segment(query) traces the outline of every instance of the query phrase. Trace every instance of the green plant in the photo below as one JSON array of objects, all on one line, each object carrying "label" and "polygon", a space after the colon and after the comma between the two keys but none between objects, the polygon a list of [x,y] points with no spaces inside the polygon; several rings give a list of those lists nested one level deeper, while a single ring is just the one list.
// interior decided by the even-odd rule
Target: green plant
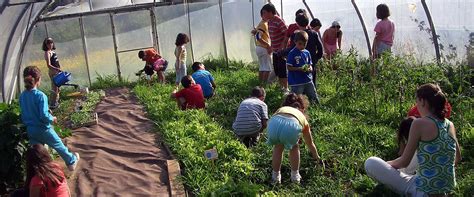
[{"label": "green plant", "polygon": [[0,136],[1,134],[0,143],[0,195],[10,189],[20,187],[24,177],[24,154],[27,148],[27,139],[26,128],[20,123],[20,111],[18,103],[16,102],[9,105],[0,102]]}]

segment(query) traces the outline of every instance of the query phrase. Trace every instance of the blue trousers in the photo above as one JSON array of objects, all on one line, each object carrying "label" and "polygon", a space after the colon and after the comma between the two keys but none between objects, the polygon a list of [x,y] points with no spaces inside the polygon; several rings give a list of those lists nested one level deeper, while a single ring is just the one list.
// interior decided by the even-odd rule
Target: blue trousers
[{"label": "blue trousers", "polygon": [[315,86],[312,81],[310,83],[302,84],[303,85],[290,86],[291,88],[291,92],[295,93],[296,94],[305,94],[311,102],[313,102],[320,103],[318,94],[316,92]]},{"label": "blue trousers", "polygon": [[27,133],[28,135],[30,145],[39,144],[46,144],[56,150],[63,160],[65,161],[66,165],[71,165],[75,163],[77,159],[75,155],[71,153],[68,149],[63,143],[55,131],[51,128],[47,130],[37,129],[28,129]]}]

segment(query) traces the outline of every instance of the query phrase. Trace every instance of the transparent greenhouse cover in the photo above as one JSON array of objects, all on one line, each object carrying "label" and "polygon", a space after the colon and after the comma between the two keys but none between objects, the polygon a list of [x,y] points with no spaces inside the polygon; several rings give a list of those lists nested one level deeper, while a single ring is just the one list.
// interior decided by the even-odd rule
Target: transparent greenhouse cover
[{"label": "transparent greenhouse cover", "polygon": [[[260,9],[268,1],[262,0],[82,0],[43,1],[25,0],[0,0],[0,39],[1,91],[1,101],[9,102],[23,89],[19,75],[21,69],[30,65],[38,65],[44,74],[48,71],[43,59],[42,42],[46,37],[52,37],[55,42],[62,67],[73,74],[74,82],[82,86],[90,86],[97,76],[116,75],[129,80],[136,80],[135,72],[143,67],[143,62],[136,56],[139,50],[154,47],[167,61],[174,62],[174,42],[178,33],[187,33],[192,40],[187,46],[188,53],[187,64],[213,57],[221,57],[252,62],[257,62],[254,40],[249,31],[260,22]],[[433,61],[438,57],[444,61],[465,61],[468,53],[469,42],[474,36],[474,0],[304,0],[271,0],[287,25],[294,23],[296,10],[303,8],[308,10],[311,17],[320,19],[322,23],[321,34],[334,21],[339,21],[343,34],[342,48],[344,53],[353,48],[362,57],[368,57],[370,46],[374,37],[374,26],[378,21],[375,15],[375,9],[378,4],[385,3],[390,7],[391,14],[390,18],[395,24],[394,44],[392,50],[395,55],[411,55],[420,61]],[[49,77],[43,77],[43,88],[47,89],[50,83]],[[432,30],[436,30],[438,46],[433,39]],[[428,12],[433,22],[431,26]],[[368,35],[364,34],[364,24]],[[435,46],[439,48],[438,56]]]}]

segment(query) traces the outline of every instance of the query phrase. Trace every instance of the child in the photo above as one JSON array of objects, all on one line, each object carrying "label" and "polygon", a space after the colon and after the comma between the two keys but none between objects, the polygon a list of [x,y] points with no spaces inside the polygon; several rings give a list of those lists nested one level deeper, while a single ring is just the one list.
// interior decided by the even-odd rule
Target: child
[{"label": "child", "polygon": [[[406,145],[407,141],[408,141],[409,131],[413,121],[417,118],[416,117],[410,116],[405,118],[404,118],[400,124],[399,128],[397,131],[397,140],[399,147],[398,155],[400,156],[402,155]],[[406,168],[402,168],[398,170],[406,174],[411,174],[411,175],[415,174],[416,169],[418,166],[418,161],[416,157],[416,151],[415,153],[409,164]]]},{"label": "child", "polygon": [[205,66],[200,62],[194,62],[192,66],[193,72],[192,77],[198,85],[199,84],[202,88],[203,94],[206,99],[208,99],[212,97],[215,93],[216,83],[215,85],[214,79],[209,71],[205,70]]},{"label": "child", "polygon": [[198,84],[196,84],[192,77],[188,75],[182,78],[181,82],[184,89],[180,90],[181,91],[174,90],[171,95],[171,98],[177,99],[176,100],[179,108],[183,110],[190,109],[201,109],[205,108],[205,101],[202,90],[201,86]]},{"label": "child", "polygon": [[186,68],[186,57],[187,59],[186,45],[189,41],[189,37],[185,34],[180,32],[177,36],[175,44],[176,46],[174,54],[175,54],[176,60],[175,65],[176,77],[175,86],[176,84],[176,89],[178,89],[179,83],[182,78],[187,75]]},{"label": "child", "polygon": [[323,35],[323,44],[324,50],[328,59],[330,59],[336,54],[337,50],[341,50],[342,48],[342,33],[340,24],[336,21],[334,21],[331,26],[331,27],[326,30],[325,31]]},{"label": "child", "polygon": [[[304,9],[298,9],[295,14],[295,21],[296,23],[290,24],[288,27],[286,34],[287,37],[291,37],[294,33],[296,33],[295,31],[299,30],[300,28],[297,23],[296,19],[299,15],[305,16],[307,19],[307,11]],[[292,44],[291,42],[287,44]]]},{"label": "child", "polygon": [[[305,49],[308,50],[311,56],[312,65],[312,78],[314,86],[316,87],[316,70],[317,63],[321,58],[323,55],[323,51],[322,44],[316,31],[314,31],[309,28],[308,29],[309,19],[304,15],[298,15],[296,18],[297,25],[299,29],[299,31],[305,31],[308,35],[308,40]],[[291,35],[292,48],[295,46],[294,41],[294,36],[297,34],[292,34],[294,35]]]},{"label": "child", "polygon": [[[365,169],[368,175],[383,184],[400,194],[410,196],[415,196],[446,195],[454,191],[455,183],[455,166],[461,159],[459,144],[456,137],[456,131],[452,122],[445,118],[446,108],[445,110],[446,96],[438,86],[433,84],[426,84],[419,86],[416,92],[416,105],[422,117],[414,120],[410,128],[408,142],[400,158],[387,162],[377,157],[371,157],[366,160],[365,165]],[[400,173],[397,169],[405,167],[409,164],[416,151],[419,164],[416,175],[408,175],[404,173]]]},{"label": "child", "polygon": [[152,76],[154,73],[154,71],[156,71],[158,76],[158,79],[160,83],[164,83],[165,81],[164,71],[166,70],[168,63],[168,62],[161,57],[153,48],[152,48],[144,50],[139,51],[138,56],[141,59],[146,62],[145,67],[136,74],[139,75],[144,71],[145,72],[147,76],[147,80],[151,81]]},{"label": "child", "polygon": [[288,38],[286,35],[287,27],[284,21],[277,13],[275,6],[270,3],[268,3],[263,6],[261,10],[261,14],[264,20],[266,20],[268,24],[269,34],[271,42],[271,48],[273,53],[272,56],[272,61],[275,73],[278,77],[282,90],[285,94],[289,92],[288,87],[288,75],[283,52],[286,48],[288,40]]},{"label": "child", "polygon": [[51,80],[51,99],[50,108],[53,109],[57,108],[59,105],[59,98],[60,88],[55,85],[53,80],[54,76],[60,72],[61,72],[61,66],[59,62],[59,59],[55,51],[56,48],[54,42],[52,38],[46,38],[43,42],[42,49],[44,52],[44,56],[48,69],[48,73]]},{"label": "child", "polygon": [[259,64],[259,76],[260,84],[264,85],[264,84],[268,82],[269,76],[272,70],[271,54],[272,52],[270,44],[270,40],[267,21],[264,18],[261,12],[262,19],[260,23],[258,24],[257,28],[254,29],[250,32],[255,36],[256,44],[256,53],[258,58]]},{"label": "child", "polygon": [[310,101],[314,102],[319,103],[319,99],[314,86],[312,79],[312,66],[311,57],[309,52],[305,49],[308,38],[308,34],[303,31],[299,31],[294,36],[294,40],[295,46],[289,53],[287,58],[288,76],[288,83],[291,88],[291,92],[298,94],[303,94],[307,95]]},{"label": "child", "polygon": [[272,175],[272,181],[275,183],[281,183],[281,175],[280,170],[281,168],[282,156],[284,149],[289,150],[289,157],[291,168],[291,181],[299,183],[301,179],[299,172],[300,157],[299,142],[301,133],[302,133],[304,141],[308,147],[314,159],[319,160],[320,158],[316,147],[313,141],[311,133],[310,126],[304,113],[309,102],[301,95],[297,95],[293,93],[289,93],[284,102],[281,108],[278,109],[269,121],[267,131],[268,140],[267,143],[273,146],[272,167],[273,170]]},{"label": "child", "polygon": [[241,102],[237,112],[236,118],[232,126],[234,132],[247,147],[254,146],[257,142],[260,136],[260,135],[267,126],[268,114],[268,110],[267,106],[264,102],[265,96],[265,92],[264,88],[258,86],[253,88],[250,99],[248,98]]},{"label": "child", "polygon": [[51,124],[57,122],[57,119],[49,113],[46,95],[36,88],[40,85],[41,73],[38,67],[34,66],[29,66],[24,69],[23,73],[25,89],[21,94],[19,99],[22,123],[26,125],[30,145],[41,144],[46,144],[56,150],[65,162],[70,171],[74,170],[79,160],[79,153],[72,154],[64,145],[53,128]]},{"label": "child", "polygon": [[385,4],[379,4],[376,9],[376,13],[377,19],[382,19],[376,25],[374,29],[376,33],[375,38],[374,36],[373,46],[372,50],[374,59],[378,58],[385,52],[391,53],[391,48],[393,44],[394,35],[395,27],[394,23],[389,19],[387,18],[390,16],[390,12],[388,6]]},{"label": "child", "polygon": [[58,164],[54,163],[50,155],[43,145],[39,144],[35,144],[27,150],[26,155],[26,172],[27,176],[25,184],[25,189],[29,190],[29,196],[63,196],[65,197],[70,196],[67,181],[63,172]]}]

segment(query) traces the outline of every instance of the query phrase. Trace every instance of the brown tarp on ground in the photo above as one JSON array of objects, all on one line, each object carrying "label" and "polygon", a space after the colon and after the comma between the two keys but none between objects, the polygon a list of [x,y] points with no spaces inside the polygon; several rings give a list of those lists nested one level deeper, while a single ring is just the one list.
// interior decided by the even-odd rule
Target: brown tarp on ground
[{"label": "brown tarp on ground", "polygon": [[72,196],[169,196],[168,175],[166,161],[170,156],[154,134],[149,132],[153,130],[153,123],[145,117],[143,107],[139,105],[136,98],[130,94],[128,89],[120,88],[107,91],[107,96],[96,107],[100,124],[73,130],[73,136],[67,139],[67,145],[72,151],[80,153],[81,159],[77,168],[68,181]]}]

